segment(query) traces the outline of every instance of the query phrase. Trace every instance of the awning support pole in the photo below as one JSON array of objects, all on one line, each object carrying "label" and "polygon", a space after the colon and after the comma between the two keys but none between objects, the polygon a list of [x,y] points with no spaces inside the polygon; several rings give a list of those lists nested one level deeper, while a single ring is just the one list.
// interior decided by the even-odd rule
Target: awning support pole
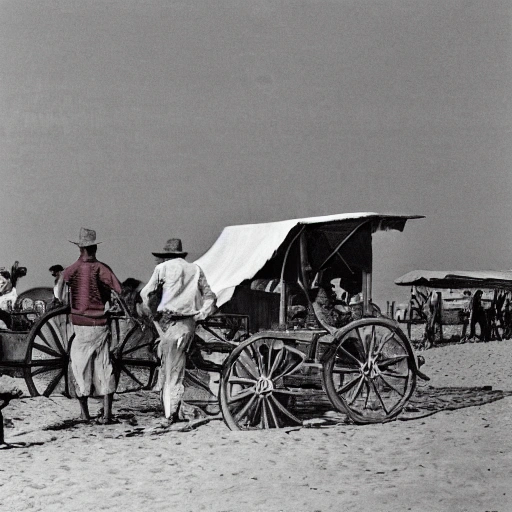
[{"label": "awning support pole", "polygon": [[279,322],[279,329],[285,329],[287,320],[286,315],[286,287],[284,279],[284,273],[287,260],[290,251],[293,244],[297,239],[301,235],[305,228],[303,225],[301,229],[293,239],[289,245],[287,249],[285,254],[281,271],[280,282],[280,299]]}]

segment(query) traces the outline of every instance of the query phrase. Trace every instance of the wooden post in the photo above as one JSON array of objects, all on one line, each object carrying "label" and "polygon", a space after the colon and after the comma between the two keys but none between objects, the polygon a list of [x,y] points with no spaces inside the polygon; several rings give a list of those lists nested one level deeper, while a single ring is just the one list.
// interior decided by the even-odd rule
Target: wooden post
[{"label": "wooden post", "polygon": [[364,269],[362,272],[362,294],[363,302],[362,306],[363,312],[363,316],[367,314],[368,312],[368,291],[367,287],[368,283],[368,275],[367,273]]},{"label": "wooden post", "polygon": [[279,328],[284,330],[286,327],[286,284],[284,280],[285,279],[281,279],[280,284],[281,289],[280,290],[280,300],[279,321]]},{"label": "wooden post", "polygon": [[443,314],[442,316],[443,311],[442,298],[442,294],[441,292],[437,292],[438,299],[437,308],[438,319],[439,323],[440,335],[440,341],[442,342],[444,338],[443,335]]},{"label": "wooden post", "polygon": [[[412,328],[413,314],[412,299],[412,295],[409,301],[409,321],[407,322],[407,326],[408,338],[411,339]],[[404,315],[404,318],[407,318],[407,315]]]}]

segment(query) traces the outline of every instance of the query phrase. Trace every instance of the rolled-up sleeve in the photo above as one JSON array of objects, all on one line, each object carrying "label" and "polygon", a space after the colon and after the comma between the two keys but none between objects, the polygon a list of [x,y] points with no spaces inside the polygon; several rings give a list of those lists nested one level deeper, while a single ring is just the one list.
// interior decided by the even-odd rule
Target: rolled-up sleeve
[{"label": "rolled-up sleeve", "polygon": [[201,313],[203,313],[204,317],[208,317],[215,311],[217,298],[215,294],[211,289],[203,272],[201,268],[198,283],[198,288],[203,298],[203,304],[200,310]]}]

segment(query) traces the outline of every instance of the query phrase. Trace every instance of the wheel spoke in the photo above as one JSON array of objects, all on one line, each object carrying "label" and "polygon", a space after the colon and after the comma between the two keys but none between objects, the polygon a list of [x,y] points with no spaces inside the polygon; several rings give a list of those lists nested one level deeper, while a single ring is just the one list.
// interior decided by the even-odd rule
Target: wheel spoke
[{"label": "wheel spoke", "polygon": [[358,396],[362,388],[364,382],[364,378],[360,378],[356,389],[354,393],[353,398],[347,403],[350,405],[352,405],[354,403]]},{"label": "wheel spoke", "polygon": [[39,367],[30,373],[32,377],[52,371],[58,370],[59,368],[63,368],[63,364],[53,364],[51,365],[38,365]]},{"label": "wheel spoke", "polygon": [[279,410],[282,413],[297,424],[302,424],[302,422],[295,416],[290,412],[272,395],[270,395],[269,399]]},{"label": "wheel spoke", "polygon": [[403,393],[399,390],[386,379],[384,378],[382,374],[379,374],[379,376],[385,384],[397,393],[400,397],[404,397],[405,396],[405,392]]},{"label": "wheel spoke", "polygon": [[55,328],[51,321],[53,319],[49,319],[46,325],[47,325],[59,350],[60,350],[62,354],[67,353],[66,352],[62,344]]},{"label": "wheel spoke", "polygon": [[389,377],[401,379],[408,379],[409,375],[408,374],[404,375],[395,373],[390,373],[388,372],[393,370],[387,369],[387,372],[380,372],[380,374]]},{"label": "wheel spoke", "polygon": [[229,376],[228,383],[231,384],[242,384],[255,385],[257,381],[252,379],[235,376],[231,376],[230,378]]},{"label": "wheel spoke", "polygon": [[283,388],[274,388],[272,392],[275,394],[280,394],[294,396],[299,396],[303,394],[299,391],[292,390]]},{"label": "wheel spoke", "polygon": [[367,352],[367,356],[366,360],[367,364],[371,363],[372,354],[374,349],[375,341],[375,325],[372,325],[371,330],[370,344]]},{"label": "wheel spoke", "polygon": [[362,375],[358,378],[356,378],[350,381],[340,388],[337,391],[338,394],[343,394],[350,390],[353,387],[360,381],[364,380],[364,378]]},{"label": "wheel spoke", "polygon": [[[54,346],[50,344],[47,338],[44,334],[41,327],[37,332],[37,333],[34,337],[34,339],[39,338],[43,341],[44,345],[41,346],[47,346],[49,350],[53,350],[54,351],[59,348]],[[60,353],[59,356],[61,355]]]},{"label": "wheel spoke", "polygon": [[377,387],[372,380],[369,380],[370,384],[378,398],[383,408],[386,415],[390,414],[389,413],[384,402],[380,393]]},{"label": "wheel spoke", "polygon": [[249,397],[250,396],[255,394],[255,388],[254,386],[250,388],[247,388],[233,396],[232,394],[231,398],[228,401],[229,404],[231,404],[239,401]]},{"label": "wheel spoke", "polygon": [[276,356],[268,373],[268,378],[270,379],[280,363],[282,362],[284,353],[284,349],[283,348],[275,350],[277,351],[277,352]]},{"label": "wheel spoke", "polygon": [[367,381],[365,379],[365,385],[367,393],[363,409],[367,409],[368,404],[370,396],[370,392],[371,390],[369,385]]},{"label": "wheel spoke", "polygon": [[396,356],[387,358],[383,360],[379,360],[377,363],[378,367],[381,368],[387,369],[394,364],[404,360],[408,358],[409,357],[406,353],[405,355]]},{"label": "wheel spoke", "polygon": [[249,409],[253,404],[256,399],[257,395],[253,393],[253,395],[244,407],[237,413],[236,412],[237,421],[239,421],[242,419]]},{"label": "wheel spoke", "polygon": [[351,374],[360,373],[360,369],[359,368],[349,367],[338,366],[334,366],[332,370],[332,373],[339,374]]},{"label": "wheel spoke", "polygon": [[264,397],[264,401],[269,410],[273,421],[276,428],[280,428],[278,418],[274,410],[267,397]]},{"label": "wheel spoke", "polygon": [[360,361],[353,355],[349,352],[340,344],[340,345],[338,348],[338,350],[340,350],[351,359],[360,366],[364,363]]},{"label": "wheel spoke", "polygon": [[393,339],[395,334],[392,330],[389,334],[384,337],[380,345],[376,351],[374,355],[375,358],[379,356],[382,351],[382,350],[387,343],[392,339]]},{"label": "wheel spoke", "polygon": [[50,348],[44,345],[34,342],[33,344],[33,348],[35,348],[41,352],[54,357],[57,358],[61,358],[63,354],[56,352]]},{"label": "wheel spoke", "polygon": [[[255,363],[254,359],[252,359],[250,355],[244,352],[242,352],[239,357],[237,361],[245,370],[248,373],[257,381],[259,377],[258,373],[258,369]],[[244,357],[248,360],[244,362]]]},{"label": "wheel spoke", "polygon": [[270,427],[266,406],[266,402],[261,396],[257,404],[260,404],[261,402],[262,416],[263,428],[265,429],[269,429]]},{"label": "wheel spoke", "polygon": [[65,374],[66,372],[64,368],[51,380],[51,381],[46,389],[43,394],[44,396],[49,397],[54,390],[61,379]]},{"label": "wheel spoke", "polygon": [[123,362],[119,361],[120,366],[122,371],[123,371],[133,380],[141,386],[144,386],[144,384],[129,370],[128,369]]},{"label": "wheel spoke", "polygon": [[265,376],[266,376],[266,371],[265,364],[263,360],[263,356],[260,349],[265,344],[261,343],[257,345],[259,346],[251,346],[253,353],[253,360],[255,364],[256,368],[259,372],[260,375]]}]

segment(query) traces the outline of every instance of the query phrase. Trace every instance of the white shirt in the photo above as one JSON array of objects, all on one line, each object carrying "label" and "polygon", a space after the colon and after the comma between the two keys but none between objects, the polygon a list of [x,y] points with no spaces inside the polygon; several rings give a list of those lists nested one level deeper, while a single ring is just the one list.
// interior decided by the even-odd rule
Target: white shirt
[{"label": "white shirt", "polygon": [[205,318],[213,312],[216,302],[216,297],[209,286],[203,272],[197,264],[188,262],[181,258],[164,261],[156,266],[151,278],[141,291],[141,296],[144,306],[148,307],[148,294],[156,289],[157,284],[162,280],[163,286],[162,299],[156,311],[168,312],[177,316],[194,316],[200,313],[201,318]]}]

